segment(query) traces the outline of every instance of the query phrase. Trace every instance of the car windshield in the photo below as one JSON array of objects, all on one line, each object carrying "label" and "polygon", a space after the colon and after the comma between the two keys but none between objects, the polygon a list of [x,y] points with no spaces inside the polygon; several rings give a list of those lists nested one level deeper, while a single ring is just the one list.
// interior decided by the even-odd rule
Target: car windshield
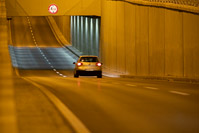
[{"label": "car windshield", "polygon": [[81,57],[80,60],[80,62],[98,62],[98,58],[96,57]]}]

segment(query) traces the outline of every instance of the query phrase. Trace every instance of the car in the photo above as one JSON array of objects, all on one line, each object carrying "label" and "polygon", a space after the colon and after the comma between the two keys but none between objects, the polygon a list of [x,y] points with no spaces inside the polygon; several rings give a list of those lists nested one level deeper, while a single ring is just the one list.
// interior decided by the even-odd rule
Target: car
[{"label": "car", "polygon": [[74,65],[75,63],[74,76],[76,78],[78,78],[80,76],[97,76],[97,78],[102,78],[102,64],[103,63],[99,62],[99,60],[97,56],[86,55],[82,55],[84,56],[80,56],[78,60],[76,61],[78,62],[73,62]]}]

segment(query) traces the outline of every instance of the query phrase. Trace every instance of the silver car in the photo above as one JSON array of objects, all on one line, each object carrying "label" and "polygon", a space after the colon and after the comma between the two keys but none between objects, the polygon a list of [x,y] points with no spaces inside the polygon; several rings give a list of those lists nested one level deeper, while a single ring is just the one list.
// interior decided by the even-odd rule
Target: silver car
[{"label": "silver car", "polygon": [[78,62],[73,62],[74,65],[75,63],[74,76],[74,77],[78,78],[80,76],[97,76],[97,78],[102,78],[102,63],[100,63],[98,57],[96,56],[91,56],[88,55],[84,56],[80,56],[78,60],[76,61]]}]

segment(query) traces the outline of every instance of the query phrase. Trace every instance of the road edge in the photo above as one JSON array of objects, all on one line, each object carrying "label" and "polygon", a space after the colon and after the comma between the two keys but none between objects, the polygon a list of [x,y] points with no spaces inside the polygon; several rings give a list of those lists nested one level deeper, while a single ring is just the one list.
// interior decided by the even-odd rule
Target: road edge
[{"label": "road edge", "polygon": [[49,99],[55,106],[60,112],[63,116],[69,123],[77,133],[90,133],[90,132],[87,128],[75,115],[76,114],[73,114],[71,110],[59,99],[51,92],[42,86],[32,81],[31,80],[24,77],[21,77],[19,74],[18,69],[14,68],[16,69],[14,69],[18,77],[19,77],[30,83],[41,90]]}]

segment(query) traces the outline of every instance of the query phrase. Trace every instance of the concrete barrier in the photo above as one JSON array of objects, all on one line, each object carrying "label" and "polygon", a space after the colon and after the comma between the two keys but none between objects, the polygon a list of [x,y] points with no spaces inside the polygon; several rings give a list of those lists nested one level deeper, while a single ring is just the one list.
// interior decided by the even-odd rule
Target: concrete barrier
[{"label": "concrete barrier", "polygon": [[182,78],[199,79],[199,64],[198,60],[199,56],[199,15],[197,14],[185,11],[169,9],[164,7],[158,7],[143,5],[134,4],[120,1],[108,1],[102,0],[101,36],[101,57],[105,67],[128,75],[137,76],[173,77]]},{"label": "concrete barrier", "polygon": [[5,0],[0,0],[0,60],[1,64],[0,75],[0,118],[0,132],[3,133],[17,133],[17,128],[18,130],[17,124],[16,107],[15,109],[16,104],[14,100],[15,100],[14,90],[13,85],[14,84],[13,80],[15,80],[13,73],[14,73],[12,67],[8,50],[8,22],[6,17],[7,17],[5,5]]}]

